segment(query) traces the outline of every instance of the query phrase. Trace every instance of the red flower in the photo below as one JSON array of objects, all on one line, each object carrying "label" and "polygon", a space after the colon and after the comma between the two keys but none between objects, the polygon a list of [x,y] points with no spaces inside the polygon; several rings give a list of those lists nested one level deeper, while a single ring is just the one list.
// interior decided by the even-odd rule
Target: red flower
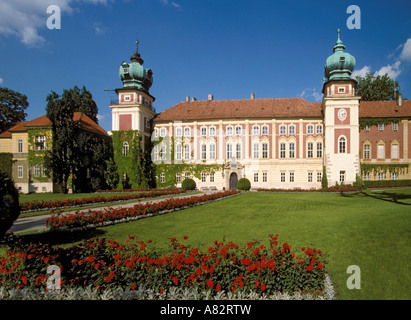
[{"label": "red flower", "polygon": [[319,263],[318,266],[319,269],[322,269],[323,267],[322,263]]},{"label": "red flower", "polygon": [[172,278],[175,285],[178,285],[178,276],[177,278],[176,276]]},{"label": "red flower", "polygon": [[221,291],[221,285],[219,284],[216,285],[216,290],[217,292]]},{"label": "red flower", "polygon": [[267,290],[266,289],[266,284],[264,283],[260,285],[262,286],[259,288],[263,291]]},{"label": "red flower", "polygon": [[309,266],[307,268],[308,271],[312,271],[312,266],[310,263]]},{"label": "red flower", "polygon": [[207,281],[207,285],[211,290],[214,286],[213,281],[210,279]]},{"label": "red flower", "polygon": [[252,262],[251,259],[242,258],[241,261],[243,265],[248,265]]},{"label": "red flower", "polygon": [[256,288],[257,287],[261,286],[260,285],[260,283],[258,279],[255,281]]}]

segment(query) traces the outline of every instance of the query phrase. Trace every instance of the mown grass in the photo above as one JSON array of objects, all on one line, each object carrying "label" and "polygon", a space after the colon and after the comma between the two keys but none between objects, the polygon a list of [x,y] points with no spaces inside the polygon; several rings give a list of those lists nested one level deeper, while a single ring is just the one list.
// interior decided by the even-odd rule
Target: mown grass
[{"label": "mown grass", "polygon": [[[189,209],[128,223],[98,229],[87,233],[64,235],[55,234],[52,238],[46,234],[28,235],[24,236],[36,241],[57,243],[67,246],[77,241],[91,237],[101,237],[112,238],[120,242],[126,241],[128,235],[132,234],[143,240],[152,239],[158,246],[167,248],[169,237],[188,236],[190,245],[206,248],[215,240],[233,241],[243,245],[249,240],[261,240],[265,242],[269,234],[279,234],[279,241],[290,243],[293,249],[298,250],[304,246],[313,246],[328,254],[327,270],[333,281],[339,299],[411,299],[411,274],[410,270],[411,258],[410,238],[411,232],[411,188],[380,191],[368,191],[360,193],[249,193]],[[348,289],[346,283],[349,276],[346,269],[351,265],[357,265],[361,271],[361,289]]]}]

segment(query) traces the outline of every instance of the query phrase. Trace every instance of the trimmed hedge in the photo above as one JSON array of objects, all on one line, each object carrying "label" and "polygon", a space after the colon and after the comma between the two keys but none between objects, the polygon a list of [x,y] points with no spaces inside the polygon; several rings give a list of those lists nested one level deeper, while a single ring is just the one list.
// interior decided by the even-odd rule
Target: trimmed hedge
[{"label": "trimmed hedge", "polygon": [[377,180],[373,181],[368,180],[364,182],[365,187],[390,187],[407,186],[411,186],[411,180]]},{"label": "trimmed hedge", "polygon": [[243,190],[246,191],[250,190],[251,186],[251,185],[250,181],[246,178],[243,178],[239,179],[237,183],[237,187],[239,190]]},{"label": "trimmed hedge", "polygon": [[185,190],[195,190],[196,188],[196,184],[194,180],[190,178],[187,178],[183,180],[182,185],[182,189]]}]

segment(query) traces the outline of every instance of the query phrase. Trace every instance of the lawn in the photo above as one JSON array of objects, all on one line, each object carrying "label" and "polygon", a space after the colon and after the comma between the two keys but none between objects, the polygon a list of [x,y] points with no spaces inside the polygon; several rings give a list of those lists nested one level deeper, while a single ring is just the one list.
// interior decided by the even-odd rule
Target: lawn
[{"label": "lawn", "polygon": [[[265,244],[269,234],[279,234],[279,241],[289,243],[294,249],[306,246],[313,246],[328,254],[327,269],[334,283],[339,299],[411,299],[411,275],[410,271],[411,257],[410,241],[411,229],[411,187],[381,191],[367,191],[363,193],[246,193],[232,198],[193,208],[155,217],[98,229],[89,233],[73,234],[59,237],[58,242],[65,245],[89,237],[101,237],[112,238],[120,242],[126,241],[127,235],[132,234],[143,240],[152,239],[159,246],[166,247],[170,236],[181,237],[186,234],[191,244],[205,248],[215,240],[233,241],[243,245],[250,240],[262,240]],[[348,289],[346,283],[349,276],[346,269],[351,265],[357,265],[361,271],[361,289]],[[43,241],[47,239],[46,234],[26,236]]]}]

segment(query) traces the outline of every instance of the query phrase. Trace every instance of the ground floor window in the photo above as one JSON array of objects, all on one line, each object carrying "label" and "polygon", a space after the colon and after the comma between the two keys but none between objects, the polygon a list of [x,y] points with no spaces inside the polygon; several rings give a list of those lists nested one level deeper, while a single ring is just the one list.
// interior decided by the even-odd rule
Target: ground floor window
[{"label": "ground floor window", "polygon": [[392,179],[394,180],[398,180],[398,173],[394,173],[396,172],[392,173]]},{"label": "ground floor window", "polygon": [[290,180],[290,182],[294,182],[295,177],[294,176],[294,172],[290,172],[289,178]]},{"label": "ground floor window", "polygon": [[214,182],[214,173],[210,173],[210,182]]},{"label": "ground floor window", "polygon": [[206,182],[206,173],[202,172],[204,173],[201,173],[201,182]]},{"label": "ground floor window", "polygon": [[345,171],[340,171],[340,177],[339,179],[341,184],[345,183],[345,179],[346,181],[345,176]]},{"label": "ground floor window", "polygon": [[322,173],[321,172],[317,172],[317,182],[321,182],[322,180]]},{"label": "ground floor window", "polygon": [[263,172],[263,177],[262,175],[263,181],[263,182],[267,182],[268,180],[267,176],[267,172]]},{"label": "ground floor window", "polygon": [[281,172],[281,182],[285,182],[285,172]]},{"label": "ground floor window", "polygon": [[176,183],[181,183],[181,173],[177,173],[176,176]]},{"label": "ground floor window", "polygon": [[381,171],[378,175],[378,179],[380,180],[384,180],[384,173],[382,172]]},{"label": "ground floor window", "polygon": [[165,173],[161,173],[160,176],[160,183],[164,183],[165,181]]},{"label": "ground floor window", "polygon": [[258,173],[254,173],[254,182],[258,182]]},{"label": "ground floor window", "polygon": [[312,172],[308,172],[308,182],[313,182],[313,173]]}]

